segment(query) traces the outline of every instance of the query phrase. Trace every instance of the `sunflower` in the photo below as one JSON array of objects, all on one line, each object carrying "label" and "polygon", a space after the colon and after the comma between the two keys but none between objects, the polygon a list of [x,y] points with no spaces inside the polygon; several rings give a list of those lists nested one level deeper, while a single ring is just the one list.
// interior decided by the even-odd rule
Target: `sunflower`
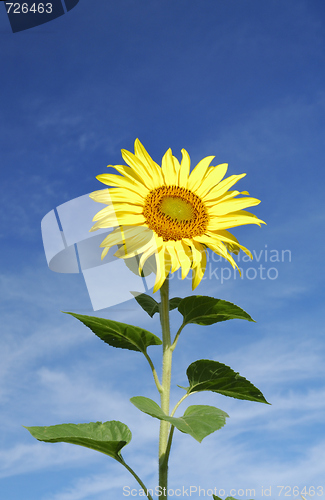
[{"label": "sunflower", "polygon": [[226,229],[247,224],[260,224],[264,222],[252,214],[242,209],[259,204],[260,200],[247,196],[249,192],[229,191],[232,186],[247,174],[233,175],[222,180],[226,173],[228,164],[209,166],[215,156],[203,158],[190,173],[190,157],[186,150],[182,149],[182,159],[180,163],[169,148],[163,157],[161,166],[154,162],[139,140],[135,140],[134,153],[122,149],[122,157],[127,165],[116,165],[112,167],[121,175],[103,174],[96,177],[99,181],[111,187],[91,193],[90,197],[95,201],[109,205],[96,214],[93,220],[96,222],[90,231],[94,231],[100,228],[115,228],[103,241],[100,246],[104,248],[102,255],[102,260],[113,245],[120,246],[115,256],[122,258],[129,258],[142,255],[139,261],[140,274],[148,258],[154,255],[156,263],[156,278],[154,288],[154,293],[162,286],[168,274],[181,268],[183,280],[192,268],[192,289],[199,284],[204,274],[206,266],[207,248],[225,258],[235,268],[239,268],[230,253],[238,254],[241,249],[252,258],[251,253]]}]

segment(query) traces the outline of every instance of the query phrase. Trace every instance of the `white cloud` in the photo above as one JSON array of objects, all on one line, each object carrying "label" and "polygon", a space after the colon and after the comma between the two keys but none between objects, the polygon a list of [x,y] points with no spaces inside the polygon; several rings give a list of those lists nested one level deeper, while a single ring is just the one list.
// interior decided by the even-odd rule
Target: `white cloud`
[{"label": "white cloud", "polygon": [[[114,489],[122,489],[120,485],[127,484],[128,476],[127,472],[123,473],[116,470],[114,476],[109,469],[106,474],[95,474],[78,480],[71,486],[58,493],[48,496],[45,500],[81,500],[106,498]],[[105,494],[102,498],[101,494]]]},{"label": "white cloud", "polygon": [[[54,445],[46,445],[43,443],[19,444],[0,450],[0,478],[8,477],[43,470],[50,467],[56,469],[69,467],[82,466],[92,461],[97,459],[96,454],[88,454],[85,448],[58,443]],[[26,434],[29,432],[24,430]]]}]

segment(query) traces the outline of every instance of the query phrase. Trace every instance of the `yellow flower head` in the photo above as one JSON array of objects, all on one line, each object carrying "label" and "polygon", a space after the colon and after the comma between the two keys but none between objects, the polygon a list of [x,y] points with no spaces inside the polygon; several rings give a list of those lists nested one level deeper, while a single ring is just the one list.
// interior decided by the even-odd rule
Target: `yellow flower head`
[{"label": "yellow flower head", "polygon": [[95,223],[91,230],[116,227],[99,246],[104,247],[102,259],[113,245],[123,245],[114,255],[123,258],[130,258],[140,254],[139,272],[141,272],[147,259],[154,254],[156,262],[156,279],[153,292],[158,290],[164,282],[169,272],[174,272],[180,268],[183,280],[192,268],[192,285],[193,289],[201,282],[206,266],[206,249],[208,248],[228,260],[234,268],[238,266],[229,252],[237,254],[241,249],[252,258],[251,253],[230,233],[226,229],[247,224],[260,224],[264,222],[252,214],[241,209],[259,204],[260,200],[246,196],[237,198],[237,195],[248,195],[248,192],[228,191],[232,186],[247,174],[234,175],[222,180],[226,173],[228,164],[209,166],[214,156],[203,158],[190,173],[190,158],[187,151],[183,149],[181,163],[173,156],[170,148],[163,157],[161,167],[154,162],[138,139],[136,139],[133,153],[122,149],[122,157],[128,166],[120,165],[113,166],[120,175],[108,174],[98,175],[97,179],[112,188],[93,192],[90,196],[93,200],[108,205],[94,216]]}]

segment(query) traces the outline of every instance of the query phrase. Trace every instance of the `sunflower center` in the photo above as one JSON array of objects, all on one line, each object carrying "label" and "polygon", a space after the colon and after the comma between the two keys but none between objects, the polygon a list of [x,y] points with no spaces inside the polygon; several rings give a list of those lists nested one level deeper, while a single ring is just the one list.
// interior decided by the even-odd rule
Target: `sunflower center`
[{"label": "sunflower center", "polygon": [[160,211],[167,216],[168,216],[175,220],[179,221],[192,220],[194,213],[192,205],[188,202],[181,198],[177,197],[166,196],[162,200],[160,206]]},{"label": "sunflower center", "polygon": [[186,238],[192,238],[204,234],[209,221],[206,209],[201,199],[192,192],[184,188],[176,186],[163,186],[151,191],[145,199],[143,214],[146,219],[147,226],[165,241],[173,240],[176,241]]}]

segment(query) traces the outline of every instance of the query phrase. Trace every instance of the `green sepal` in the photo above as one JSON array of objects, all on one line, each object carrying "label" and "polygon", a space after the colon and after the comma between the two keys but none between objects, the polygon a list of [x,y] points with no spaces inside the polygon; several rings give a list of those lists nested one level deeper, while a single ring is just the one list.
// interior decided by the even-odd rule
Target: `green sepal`
[{"label": "green sepal", "polygon": [[192,363],[187,370],[187,375],[190,386],[184,390],[189,394],[202,391],[210,391],[238,399],[260,402],[269,404],[264,397],[260,390],[256,388],[253,384],[233,370],[228,366],[216,361],[208,360],[199,360]]},{"label": "green sepal", "polygon": [[69,312],[65,312],[79,320],[88,327],[102,340],[106,343],[114,347],[132,350],[146,353],[147,347],[151,345],[161,345],[163,341],[150,332],[142,328],[135,326],[107,319],[90,316],[81,315]]},{"label": "green sepal", "polygon": [[140,397],[133,397],[130,401],[141,411],[157,419],[166,421],[173,425],[182,432],[190,435],[195,439],[200,442],[208,435],[224,426],[226,422],[227,413],[215,407],[204,405],[197,405],[189,406],[182,417],[171,417],[166,415],[156,402],[148,398],[139,396]]},{"label": "green sepal", "polygon": [[63,442],[82,446],[105,454],[120,462],[124,461],[120,453],[121,449],[131,441],[132,436],[131,432],[127,426],[121,422],[117,421],[108,421],[106,422],[95,422],[80,424],[64,424],[45,427],[25,427],[37,440],[52,443]]},{"label": "green sepal", "polygon": [[[159,307],[160,303],[159,303],[152,297],[146,294],[138,294],[138,292],[131,292],[138,303],[147,314],[152,318],[154,314],[159,313]],[[176,297],[169,300],[169,311],[177,308],[179,304],[183,299],[178,297]]]},{"label": "green sepal", "polygon": [[201,296],[197,295],[187,297],[181,300],[178,306],[178,311],[184,316],[184,325],[186,324],[193,323],[201,325],[211,325],[220,322],[232,319],[242,319],[254,322],[250,315],[242,309],[234,304],[233,303],[207,296]]}]

